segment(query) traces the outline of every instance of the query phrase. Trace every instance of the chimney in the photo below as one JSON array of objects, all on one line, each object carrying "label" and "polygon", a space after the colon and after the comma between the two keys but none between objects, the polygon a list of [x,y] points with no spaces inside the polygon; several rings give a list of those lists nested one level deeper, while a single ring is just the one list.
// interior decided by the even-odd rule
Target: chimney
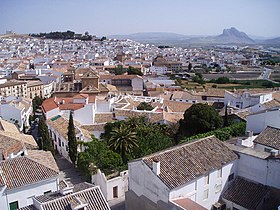
[{"label": "chimney", "polygon": [[160,173],[160,162],[157,158],[153,158],[153,172],[157,175],[161,174]]},{"label": "chimney", "polygon": [[253,131],[247,131],[247,137],[252,137],[253,135]]}]

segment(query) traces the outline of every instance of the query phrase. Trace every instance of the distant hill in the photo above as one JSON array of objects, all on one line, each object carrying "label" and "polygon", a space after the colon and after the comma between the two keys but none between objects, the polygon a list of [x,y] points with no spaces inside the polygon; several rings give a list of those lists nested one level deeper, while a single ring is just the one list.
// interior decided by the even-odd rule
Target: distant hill
[{"label": "distant hill", "polygon": [[228,43],[245,44],[254,44],[255,42],[253,39],[249,38],[249,37],[246,33],[238,31],[236,28],[232,27],[229,29],[224,29],[222,34],[215,37],[214,38],[214,42],[219,43]]},{"label": "distant hill", "polygon": [[[215,36],[205,36],[185,35],[173,33],[158,32],[138,33],[127,35],[116,35],[108,36],[109,38],[124,39],[129,39],[141,42],[154,44],[177,45],[181,46],[192,45],[202,45],[225,44],[275,44],[280,45],[280,38],[268,39],[262,38],[264,39],[257,39],[255,40],[251,38],[245,33],[240,31],[233,27],[223,30],[222,34]],[[255,36],[250,36],[253,37]]]},{"label": "distant hill", "polygon": [[278,37],[276,38],[264,40],[262,40],[261,44],[262,42],[262,44],[273,45],[278,45],[279,47],[280,43],[280,37]]},{"label": "distant hill", "polygon": [[194,37],[199,37],[197,36],[189,36],[175,33],[159,32],[148,32],[144,33],[137,33],[126,35],[115,35],[107,36],[108,38],[123,39],[129,39],[140,42],[158,44],[163,43],[165,44],[172,43],[185,40]]}]

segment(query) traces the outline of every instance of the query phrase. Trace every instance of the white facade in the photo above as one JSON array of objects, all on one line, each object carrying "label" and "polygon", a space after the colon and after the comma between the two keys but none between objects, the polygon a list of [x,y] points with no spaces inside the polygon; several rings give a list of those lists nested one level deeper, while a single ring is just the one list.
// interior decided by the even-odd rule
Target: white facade
[{"label": "white facade", "polygon": [[274,127],[276,128],[280,128],[280,112],[279,108],[275,108],[275,109],[264,111],[250,115],[249,114],[246,118],[247,121],[246,126],[246,131],[253,131],[253,133],[260,133],[268,126]]},{"label": "white facade", "polygon": [[24,129],[23,128],[23,124],[25,124],[27,126],[29,126],[29,117],[32,113],[32,103],[30,102],[24,101],[24,103],[21,102],[25,99],[23,99],[19,97],[14,97],[10,96],[11,100],[0,104],[0,116],[4,119],[13,123],[16,123],[16,121],[18,125],[20,130]]},{"label": "white facade", "polygon": [[[280,161],[279,159],[267,158],[263,158],[243,153],[239,153],[240,157],[238,164],[238,175],[262,184],[274,187],[280,189]],[[271,155],[269,154],[269,152],[267,156]]]},{"label": "white facade", "polygon": [[45,98],[50,98],[53,92],[54,81],[53,83],[53,81],[47,84],[44,84],[44,91],[43,89],[44,93],[43,94]]},{"label": "white facade", "polygon": [[32,197],[35,196],[39,196],[44,194],[44,193],[49,191],[54,192],[58,190],[58,186],[59,182],[58,177],[52,179],[46,180],[33,184],[28,185],[18,188],[16,188],[8,190],[4,190],[1,195],[1,199],[0,202],[1,210],[9,210],[9,203],[15,202],[16,201],[18,202],[19,208],[33,204]]},{"label": "white facade", "polygon": [[189,198],[194,201],[208,209],[211,209],[212,205],[219,200],[220,197],[223,190],[226,186],[228,182],[228,176],[231,174],[236,174],[237,170],[237,159],[219,169],[211,171],[207,175],[198,177],[198,178],[189,182],[184,185],[179,187],[172,190],[169,190],[150,168],[142,161],[137,161],[129,163],[129,189],[131,190],[139,196],[144,195],[156,204],[160,200],[166,203],[177,198]]},{"label": "white facade", "polygon": [[94,104],[87,104],[82,108],[74,111],[73,115],[73,119],[78,122],[82,125],[90,125],[94,123],[95,119],[95,108]]},{"label": "white facade", "polygon": [[143,79],[140,77],[134,77],[136,78],[131,79],[132,90],[135,91],[143,91]]},{"label": "white facade", "polygon": [[96,174],[92,176],[92,183],[96,184],[94,185],[99,185],[102,192],[106,200],[108,201],[120,198],[125,196],[125,192],[128,191],[128,171],[125,171],[121,172],[119,176],[109,179],[107,179],[104,173],[103,173],[98,169]]},{"label": "white facade", "polygon": [[101,113],[107,113],[112,111],[112,105],[114,102],[114,98],[110,98],[105,100],[106,99],[102,100],[99,100],[98,97],[95,101],[96,112]]},{"label": "white facade", "polygon": [[241,94],[237,94],[229,92],[230,91],[225,91],[224,102],[225,105],[228,105],[236,107],[242,109],[253,106],[260,103],[263,103],[273,100],[272,93],[266,94],[257,94],[253,95],[246,91]]},{"label": "white facade", "polygon": [[160,75],[164,75],[167,74],[167,67],[165,66],[152,66],[149,68],[149,72],[152,74]]}]

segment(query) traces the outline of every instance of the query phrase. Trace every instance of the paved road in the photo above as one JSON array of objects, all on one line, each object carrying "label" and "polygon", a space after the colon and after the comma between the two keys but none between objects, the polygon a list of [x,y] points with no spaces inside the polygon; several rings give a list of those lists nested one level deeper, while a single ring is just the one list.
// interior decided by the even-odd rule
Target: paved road
[{"label": "paved road", "polygon": [[55,158],[59,169],[61,171],[59,175],[60,180],[67,179],[65,178],[70,179],[71,183],[73,184],[77,184],[86,181],[90,181],[86,179],[77,168],[73,168],[75,167],[67,160],[61,156],[57,154],[56,154]]}]

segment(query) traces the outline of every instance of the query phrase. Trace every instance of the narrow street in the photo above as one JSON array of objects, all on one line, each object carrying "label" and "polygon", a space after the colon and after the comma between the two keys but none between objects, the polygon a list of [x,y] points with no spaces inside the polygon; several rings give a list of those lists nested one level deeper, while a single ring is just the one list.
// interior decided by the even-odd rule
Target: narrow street
[{"label": "narrow street", "polygon": [[74,166],[67,160],[61,156],[57,154],[55,156],[58,167],[60,171],[60,173],[59,177],[62,181],[64,179],[68,179],[70,180],[72,184],[77,184],[81,182],[87,181],[86,179],[81,173],[78,169],[74,168]]}]

